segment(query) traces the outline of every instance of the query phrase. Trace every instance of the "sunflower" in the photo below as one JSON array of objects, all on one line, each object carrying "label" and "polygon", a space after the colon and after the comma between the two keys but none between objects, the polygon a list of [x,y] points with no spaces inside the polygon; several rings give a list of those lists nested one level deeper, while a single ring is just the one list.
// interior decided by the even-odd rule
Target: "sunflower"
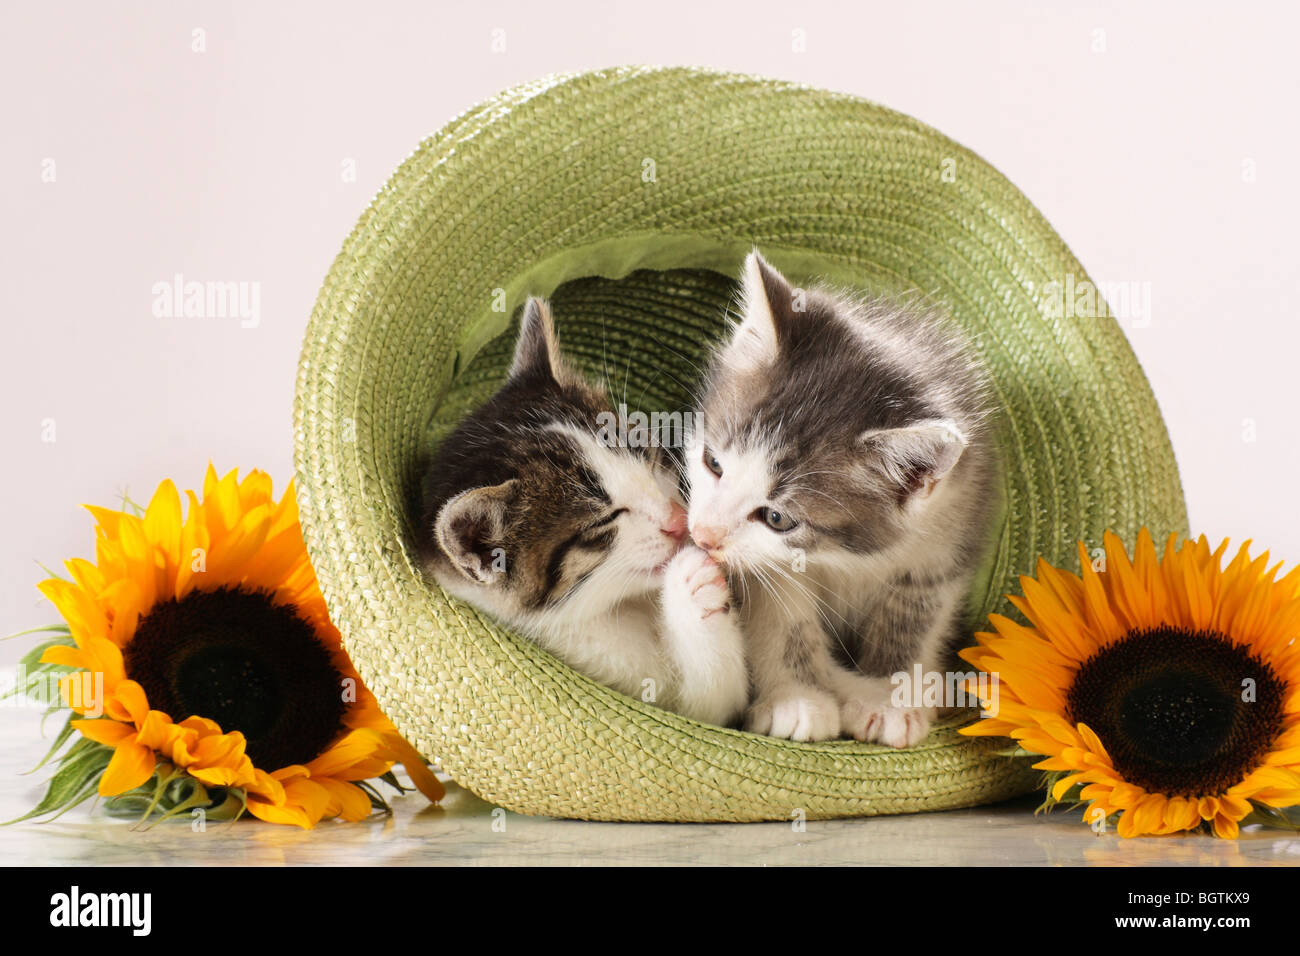
[{"label": "sunflower", "polygon": [[1091,823],[1117,815],[1120,835],[1162,834],[1205,827],[1221,837],[1236,837],[1240,822],[1255,810],[1285,824],[1279,809],[1300,803],[1300,641],[1300,567],[1278,579],[1280,564],[1268,569],[1268,553],[1252,559],[1247,541],[1223,569],[1227,540],[1212,552],[1204,536],[1178,545],[1171,535],[1160,559],[1149,531],[1141,530],[1132,562],[1117,535],[1106,532],[1103,563],[1097,569],[1080,542],[1081,576],[1056,568],[1040,558],[1036,577],[1021,577],[1023,596],[1008,596],[1030,627],[998,614],[989,615],[996,633],[978,633],[978,645],[961,653],[967,661],[997,677],[996,708],[991,690],[983,696],[988,715],[961,731],[969,735],[1013,737],[1024,751],[1046,756],[1033,766],[1049,773],[1049,806],[1070,796],[1088,805],[1084,818]]},{"label": "sunflower", "polygon": [[395,762],[403,763],[416,787],[434,802],[443,796],[442,786],[418,754],[396,731],[356,673],[329,618],[303,543],[292,484],[276,502],[268,474],[254,470],[240,481],[235,470],[220,478],[209,465],[201,499],[189,490],[186,513],[174,483],[165,480],[140,514],[89,506],[97,522],[95,562],[75,558],[65,563],[72,580],[53,577],[39,586],[66,620],[71,642],[45,647],[40,663],[73,669],[60,683],[63,699],[78,716],[69,722],[85,739],[113,749],[97,787],[108,798],[133,792],[157,777],[164,784],[181,776],[238,794],[249,812],[260,819],[310,828],[324,818],[360,819],[371,813],[373,790],[364,782],[389,774]]}]

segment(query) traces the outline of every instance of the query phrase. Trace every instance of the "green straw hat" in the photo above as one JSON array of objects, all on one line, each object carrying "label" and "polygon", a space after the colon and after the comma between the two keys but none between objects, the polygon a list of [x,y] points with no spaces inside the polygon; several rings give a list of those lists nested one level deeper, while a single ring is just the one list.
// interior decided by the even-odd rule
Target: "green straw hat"
[{"label": "green straw hat", "polygon": [[820,278],[886,293],[918,292],[944,308],[974,342],[993,374],[1006,469],[996,540],[969,602],[972,630],[993,610],[1015,614],[1004,597],[1040,557],[1077,569],[1076,540],[1098,546],[1107,527],[1131,543],[1141,525],[1160,536],[1186,532],[1185,508],[1172,450],[1156,401],[1120,327],[1091,288],[1083,269],[1029,201],[983,160],[918,121],[860,99],[788,83],[691,69],[621,68],[544,79],[505,92],[464,113],[419,145],[361,216],[324,282],[305,337],[295,400],[295,458],[302,530],[330,612],[362,677],[410,743],[483,799],[516,812],[604,820],[744,821],[884,814],[971,806],[1025,793],[1037,782],[1026,761],[998,756],[998,743],[956,734],[972,714],[942,720],[922,745],[901,751],[849,741],[794,743],[701,724],[600,686],[422,578],[414,545],[421,461],[443,433],[502,382],[512,349],[512,317],[529,294],[550,296],[563,346],[590,375],[608,375],[615,395],[644,410],[682,408],[706,346],[719,335],[743,257],[755,245],[794,280]]}]

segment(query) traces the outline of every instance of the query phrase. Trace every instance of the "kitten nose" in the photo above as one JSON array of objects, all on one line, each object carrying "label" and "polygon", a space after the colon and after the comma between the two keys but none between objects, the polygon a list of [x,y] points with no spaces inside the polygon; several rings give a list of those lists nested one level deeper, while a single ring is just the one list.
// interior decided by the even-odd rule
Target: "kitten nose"
[{"label": "kitten nose", "polygon": [[727,528],[715,526],[697,526],[691,533],[693,539],[704,551],[713,551],[721,545],[727,536]]},{"label": "kitten nose", "polygon": [[661,532],[679,542],[683,541],[687,534],[687,511],[675,501],[670,503],[669,519],[661,524]]}]

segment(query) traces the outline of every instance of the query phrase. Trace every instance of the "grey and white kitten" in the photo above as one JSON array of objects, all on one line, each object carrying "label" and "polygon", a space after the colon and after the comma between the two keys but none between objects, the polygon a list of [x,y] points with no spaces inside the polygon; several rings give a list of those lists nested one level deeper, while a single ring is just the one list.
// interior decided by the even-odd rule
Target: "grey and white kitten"
[{"label": "grey and white kitten", "polygon": [[890,675],[920,666],[927,673],[946,669],[973,573],[985,549],[997,461],[988,432],[985,375],[965,344],[931,314],[820,289],[795,289],[755,251],[744,264],[742,317],[706,372],[693,446],[687,449],[690,531],[696,543],[729,569],[744,599],[743,616],[754,694],[745,729],[800,741],[848,736],[898,747],[911,746],[926,736],[936,708],[896,705]]},{"label": "grey and white kitten", "polygon": [[739,721],[749,696],[743,643],[723,572],[713,560],[686,540],[686,516],[673,471],[663,466],[650,442],[624,442],[635,447],[615,447],[600,433],[600,414],[613,411],[606,392],[586,381],[563,361],[547,303],[533,298],[526,304],[512,367],[505,385],[441,442],[426,472],[420,547],[423,564],[446,591],[490,613],[586,675],[613,688],[705,722],[724,725]]}]

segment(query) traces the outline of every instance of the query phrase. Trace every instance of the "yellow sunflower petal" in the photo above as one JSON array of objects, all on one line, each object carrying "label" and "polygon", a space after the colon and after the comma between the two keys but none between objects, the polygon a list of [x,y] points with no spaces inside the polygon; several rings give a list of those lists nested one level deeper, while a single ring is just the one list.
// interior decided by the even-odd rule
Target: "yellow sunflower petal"
[{"label": "yellow sunflower petal", "polygon": [[86,640],[83,644],[84,653],[82,666],[88,670],[103,675],[104,688],[109,693],[116,693],[125,676],[124,664],[121,650],[111,639],[94,637]]},{"label": "yellow sunflower petal", "polygon": [[1163,794],[1150,794],[1135,810],[1133,826],[1137,833],[1154,833],[1163,825],[1167,799]]},{"label": "yellow sunflower petal", "polygon": [[1102,758],[1107,762],[1111,761],[1109,755],[1103,743],[1091,729],[1085,723],[1077,723],[1076,729],[1090,751]]},{"label": "yellow sunflower petal", "polygon": [[144,529],[146,536],[165,557],[168,566],[174,569],[179,562],[179,534],[182,524],[180,497],[172,480],[164,480],[158,487],[147,508],[144,520]]},{"label": "yellow sunflower petal", "polygon": [[194,760],[205,766],[222,766],[235,767],[244,759],[247,741],[242,733],[237,731],[229,734],[214,734],[205,736],[198,740],[194,748]]},{"label": "yellow sunflower petal", "polygon": [[70,724],[85,737],[95,742],[115,747],[128,739],[134,739],[136,734],[135,728],[111,719],[73,719]]},{"label": "yellow sunflower petal", "polygon": [[215,734],[221,734],[220,726],[213,720],[201,716],[193,715],[180,722],[179,726],[194,730],[201,736],[207,736]]},{"label": "yellow sunflower petal", "polygon": [[1221,813],[1215,817],[1213,825],[1216,836],[1226,839],[1234,839],[1238,836],[1239,830],[1238,824],[1236,820]]},{"label": "yellow sunflower petal", "polygon": [[1253,810],[1248,801],[1230,793],[1226,793],[1220,796],[1221,813],[1236,819],[1242,819],[1250,814]]},{"label": "yellow sunflower petal", "polygon": [[330,798],[326,811],[326,816],[342,816],[345,820],[353,822],[365,819],[372,811],[371,799],[362,789],[351,783],[337,780],[327,777],[321,777],[314,781],[326,790]]},{"label": "yellow sunflower petal", "polygon": [[1069,759],[1063,755],[1058,755],[1046,758],[1031,765],[1036,769],[1040,769],[1050,771],[1077,771],[1081,769],[1080,764],[1076,761]]},{"label": "yellow sunflower petal", "polygon": [[1201,797],[1198,803],[1198,811],[1202,819],[1206,821],[1212,820],[1219,814],[1219,802],[1217,798],[1212,796]]},{"label": "yellow sunflower petal", "polygon": [[312,829],[315,823],[301,807],[292,805],[271,803],[258,796],[252,796],[247,801],[247,809],[250,814],[266,822],[298,826],[304,829]]},{"label": "yellow sunflower petal", "polygon": [[208,767],[190,766],[186,768],[188,773],[208,786],[237,787],[242,786],[246,780],[246,775],[237,767],[220,766]]},{"label": "yellow sunflower petal", "polygon": [[1132,807],[1123,811],[1119,819],[1117,827],[1117,831],[1121,837],[1128,838],[1142,835],[1142,831],[1137,826],[1137,810]]},{"label": "yellow sunflower petal", "polygon": [[1176,796],[1171,798],[1166,806],[1164,816],[1166,823],[1176,830],[1185,830],[1195,828],[1200,822],[1200,816],[1195,802],[1187,798]]},{"label": "yellow sunflower petal", "polygon": [[92,505],[83,505],[96,520],[97,523],[109,538],[116,538],[118,533],[118,525],[125,513],[121,510],[110,509]]},{"label": "yellow sunflower petal", "polygon": [[156,758],[153,750],[130,739],[125,739],[117,744],[106,770],[100,780],[98,791],[102,796],[115,796],[143,785],[153,774],[156,767]]},{"label": "yellow sunflower petal", "polygon": [[297,806],[304,812],[312,826],[325,816],[330,804],[330,792],[318,782],[307,778],[297,778],[285,784],[285,794],[286,806]]},{"label": "yellow sunflower petal", "polygon": [[242,510],[247,511],[255,507],[274,502],[272,478],[265,472],[254,468],[238,485],[239,498]]},{"label": "yellow sunflower petal", "polygon": [[139,731],[138,738],[142,744],[158,751],[167,751],[171,749],[172,742],[177,734],[182,732],[181,728],[177,727],[166,713],[155,710],[149,710],[143,720],[139,724]]},{"label": "yellow sunflower petal", "polygon": [[1081,576],[1084,592],[1085,612],[1092,631],[1101,643],[1108,643],[1120,637],[1124,632],[1106,595],[1106,591],[1098,572],[1094,570],[1086,547],[1081,541],[1078,546],[1081,560]]},{"label": "yellow sunflower petal", "polygon": [[1102,783],[1091,783],[1082,788],[1080,795],[1080,799],[1086,801],[1099,803],[1108,801],[1113,789],[1110,784]]},{"label": "yellow sunflower petal", "polygon": [[79,648],[65,645],[53,645],[42,652],[40,663],[71,667],[80,669],[86,667],[84,661],[88,658],[84,651]]},{"label": "yellow sunflower petal", "polygon": [[139,726],[148,718],[150,711],[147,699],[142,687],[135,681],[127,679],[121,682],[116,689],[115,694],[117,701],[124,709],[127,717]]},{"label": "yellow sunflower petal", "polygon": [[251,781],[244,786],[249,795],[254,795],[264,802],[274,805],[283,805],[285,801],[285,792],[282,784],[271,775],[261,770],[254,768]]},{"label": "yellow sunflower petal", "polygon": [[1237,788],[1233,788],[1228,792],[1240,794],[1260,789],[1269,788],[1289,790],[1294,789],[1300,789],[1300,772],[1284,767],[1266,765],[1254,769]]},{"label": "yellow sunflower petal", "polygon": [[351,731],[320,755],[306,765],[313,776],[336,776],[347,771],[358,761],[370,759],[384,746],[384,741],[371,731],[362,729]]},{"label": "yellow sunflower petal", "polygon": [[67,624],[74,638],[78,643],[90,636],[103,636],[107,631],[107,619],[103,610],[92,596],[74,583],[53,578],[38,583],[38,590],[53,603]]},{"label": "yellow sunflower petal", "polygon": [[1105,580],[1107,590],[1123,619],[1125,630],[1149,628],[1154,625],[1151,604],[1146,590],[1130,562],[1120,537],[1108,529],[1103,536],[1107,565]]},{"label": "yellow sunflower petal", "polygon": [[1065,776],[1055,783],[1051,791],[1053,799],[1057,801],[1061,800],[1069,790],[1084,779],[1085,774],[1081,773],[1076,773]]}]

